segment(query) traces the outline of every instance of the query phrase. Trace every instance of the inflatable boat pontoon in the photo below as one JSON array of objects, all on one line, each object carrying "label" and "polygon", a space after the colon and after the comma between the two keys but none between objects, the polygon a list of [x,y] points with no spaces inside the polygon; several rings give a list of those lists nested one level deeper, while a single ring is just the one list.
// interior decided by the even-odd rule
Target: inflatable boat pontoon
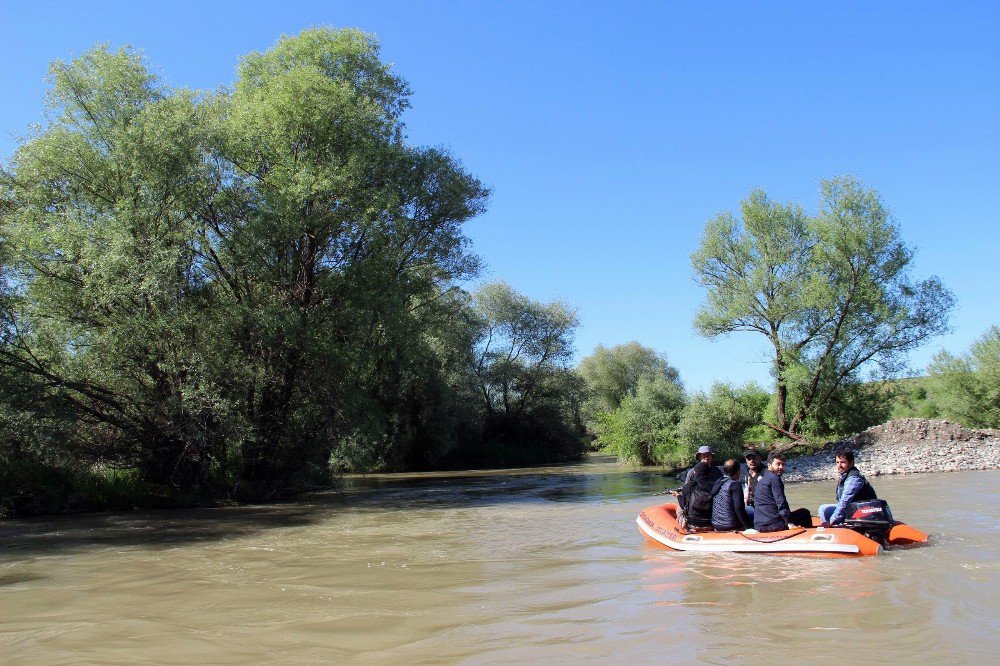
[{"label": "inflatable boat pontoon", "polygon": [[[652,544],[683,551],[760,553],[830,557],[850,557],[876,555],[882,551],[882,544],[870,536],[846,527],[822,527],[819,518],[813,517],[813,526],[766,533],[734,531],[728,532],[691,532],[680,527],[677,520],[677,504],[666,504],[647,508],[640,513],[636,521],[643,536]],[[894,522],[885,533],[885,542],[890,545],[903,545],[927,541],[927,535],[903,523]]]}]

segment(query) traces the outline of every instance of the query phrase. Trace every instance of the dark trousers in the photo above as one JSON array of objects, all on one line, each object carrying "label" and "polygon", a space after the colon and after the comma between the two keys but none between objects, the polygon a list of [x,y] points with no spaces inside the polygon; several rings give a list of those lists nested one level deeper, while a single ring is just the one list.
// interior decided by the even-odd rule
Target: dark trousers
[{"label": "dark trousers", "polygon": [[800,508],[791,512],[791,522],[801,527],[812,527],[812,520],[810,511],[806,508]]},{"label": "dark trousers", "polygon": [[[790,512],[790,522],[800,527],[812,527],[811,515],[808,509],[804,508],[800,508]],[[762,527],[757,531],[764,532],[773,532],[788,529],[788,524],[783,522],[775,523]]]}]

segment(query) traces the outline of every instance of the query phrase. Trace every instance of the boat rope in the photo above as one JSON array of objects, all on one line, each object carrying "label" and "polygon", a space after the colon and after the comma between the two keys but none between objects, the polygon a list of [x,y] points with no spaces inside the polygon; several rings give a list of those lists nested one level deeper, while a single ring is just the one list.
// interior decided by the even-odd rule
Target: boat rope
[{"label": "boat rope", "polygon": [[742,536],[750,540],[760,543],[772,543],[800,535],[807,530],[804,528],[799,528],[794,531],[784,531],[776,533],[769,533],[747,534],[739,532]]}]

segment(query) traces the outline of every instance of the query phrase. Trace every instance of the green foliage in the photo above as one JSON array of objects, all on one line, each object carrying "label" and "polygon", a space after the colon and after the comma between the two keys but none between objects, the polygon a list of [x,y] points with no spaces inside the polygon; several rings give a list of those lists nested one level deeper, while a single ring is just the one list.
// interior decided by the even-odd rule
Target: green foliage
[{"label": "green foliage", "polygon": [[[812,440],[831,439],[839,439],[850,437],[871,427],[885,422],[891,418],[896,398],[896,393],[890,383],[878,381],[873,382],[847,381],[829,399],[820,404],[804,423],[802,433]],[[797,387],[793,392],[793,399],[797,399]]]},{"label": "green foliage", "polygon": [[759,190],[741,203],[742,223],[728,212],[707,223],[700,249],[691,256],[696,277],[709,293],[694,322],[700,333],[712,337],[736,331],[750,331],[766,336],[774,350],[776,427],[790,433],[821,428],[823,410],[834,404],[861,406],[851,389],[866,371],[891,376],[902,369],[907,352],[945,330],[954,299],[935,276],[916,283],[907,274],[913,252],[900,240],[898,228],[876,192],[849,178],[822,181],[820,210],[816,216],[806,216],[798,206],[773,203]]},{"label": "green foliage", "polygon": [[143,481],[137,470],[118,470],[100,467],[88,467],[42,459],[30,452],[20,451],[17,456],[0,456],[0,518],[29,516],[34,514],[92,510],[127,510],[152,504],[163,504],[163,498],[154,498],[154,488]]},{"label": "green foliage", "polygon": [[969,351],[964,355],[956,356],[944,351],[937,353],[928,369],[933,404],[944,418],[975,428],[1000,428],[1000,328],[992,326],[982,337],[973,343]]},{"label": "green foliage", "polygon": [[[0,376],[0,434],[11,460],[34,458],[44,469],[129,469],[163,495],[269,497],[310,482],[328,464],[357,471],[430,467],[473,458],[493,445],[506,448],[511,463],[568,454],[578,449],[579,381],[565,368],[575,316],[562,304],[538,305],[503,289],[486,290],[474,303],[454,285],[480,268],[461,226],[484,209],[489,191],[445,151],[407,145],[401,115],[409,104],[409,86],[381,61],[375,38],[355,30],[312,29],[242,60],[234,87],[207,94],[169,88],[157,79],[138,52],[97,47],[74,61],[53,64],[49,100],[51,122],[22,144],[0,177]],[[528,436],[545,439],[538,454]]]},{"label": "green foliage", "polygon": [[518,293],[504,282],[485,285],[474,295],[474,310],[479,322],[479,329],[473,373],[475,385],[484,411],[484,438],[502,445],[491,452],[488,448],[475,455],[466,452],[464,460],[475,460],[482,464],[508,464],[513,458],[511,451],[536,463],[579,457],[582,446],[579,406],[583,383],[567,366],[572,354],[572,335],[578,324],[577,314],[562,302],[538,303]]},{"label": "green foliage", "polygon": [[427,469],[450,464],[447,457],[463,446],[482,447],[481,435],[482,419],[478,396],[472,379],[473,347],[479,324],[465,293],[455,290],[421,302],[413,311],[407,326],[395,329],[398,336],[382,353],[370,359],[364,384],[371,386],[371,392],[351,394],[351,412],[346,431],[331,454],[331,464],[336,470],[351,471]]},{"label": "green foliage", "polygon": [[582,359],[577,369],[586,386],[587,396],[582,407],[582,418],[592,432],[597,430],[597,421],[604,413],[615,411],[626,397],[635,395],[640,380],[645,377],[661,376],[672,382],[679,382],[679,372],[667,362],[667,357],[634,341],[609,348],[599,345],[591,355]]},{"label": "green foliage", "polygon": [[894,397],[891,418],[895,419],[916,417],[921,418],[937,419],[942,418],[940,408],[933,399],[933,384],[927,377],[913,377],[900,379],[891,383],[892,393]]},{"label": "green foliage", "polygon": [[640,375],[633,395],[625,395],[620,405],[612,411],[599,413],[595,424],[597,444],[604,450],[617,456],[624,461],[645,465],[659,464],[666,465],[680,463],[684,456],[677,433],[677,426],[685,401],[683,389],[679,382],[663,373]]},{"label": "green foliage", "polygon": [[694,453],[699,446],[710,445],[715,449],[717,458],[721,460],[730,457],[740,458],[746,441],[760,439],[766,435],[760,428],[769,400],[769,393],[754,383],[750,383],[738,388],[722,383],[714,383],[708,394],[699,391],[693,395],[683,411],[678,426],[678,438],[684,447],[686,461],[694,459]]},{"label": "green foliage", "polygon": [[594,444],[628,462],[645,465],[666,464],[677,458],[677,443],[675,429],[685,398],[678,371],[670,365],[664,355],[635,341],[609,348],[599,345],[591,355],[583,359],[576,370],[587,392],[580,412],[587,430],[594,438]]}]

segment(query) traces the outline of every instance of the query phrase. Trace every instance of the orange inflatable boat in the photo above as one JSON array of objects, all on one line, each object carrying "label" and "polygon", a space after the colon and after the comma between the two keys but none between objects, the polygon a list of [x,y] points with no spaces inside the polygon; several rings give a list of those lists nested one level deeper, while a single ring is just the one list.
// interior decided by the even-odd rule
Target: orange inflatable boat
[{"label": "orange inflatable boat", "polygon": [[[677,504],[666,504],[647,508],[640,513],[636,521],[643,536],[652,544],[677,550],[701,552],[733,552],[806,555],[824,557],[850,557],[876,555],[882,551],[882,544],[855,530],[842,527],[822,528],[819,518],[813,517],[813,526],[766,533],[733,531],[729,532],[690,532],[680,527],[677,520]],[[895,522],[885,536],[889,545],[903,545],[928,541],[928,535],[901,522]]]}]

